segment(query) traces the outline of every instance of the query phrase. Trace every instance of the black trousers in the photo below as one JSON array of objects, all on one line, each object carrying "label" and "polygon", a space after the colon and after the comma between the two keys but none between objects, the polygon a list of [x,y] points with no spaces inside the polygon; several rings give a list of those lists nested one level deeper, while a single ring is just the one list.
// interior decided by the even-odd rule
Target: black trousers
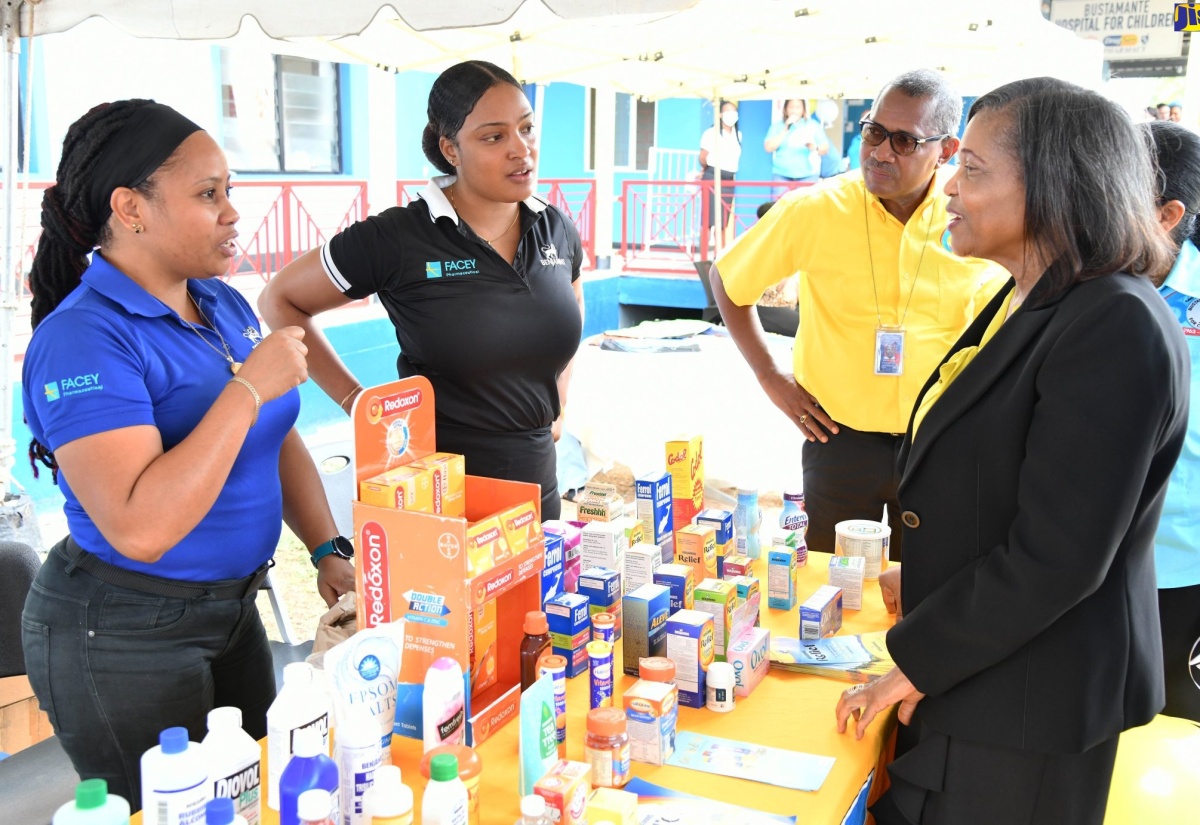
[{"label": "black trousers", "polygon": [[526,431],[503,433],[483,431],[437,422],[437,450],[465,455],[465,471],[472,475],[541,484],[542,520],[558,519],[561,514],[561,499],[558,492],[556,447],[549,427]]},{"label": "black trousers", "polygon": [[[721,173],[722,189],[720,200],[721,204],[721,212],[720,225],[722,229],[728,224],[734,200],[734,191],[733,182],[735,178],[735,173],[723,169]],[[710,197],[709,209],[705,229],[709,229],[714,225],[718,209],[715,185]],[[702,176],[702,180],[715,181],[715,171],[713,167],[706,166]]]},{"label": "black trousers", "polygon": [[897,496],[899,473],[897,462],[902,436],[885,433],[858,431],[839,424],[840,433],[830,436],[827,444],[816,441],[804,443],[802,455],[805,501],[810,520],[807,536],[809,550],[832,553],[835,545],[835,526],[838,522],[855,519],[880,520],[886,503],[891,531],[889,558],[898,562],[902,560],[902,529],[900,505]]},{"label": "black trousers", "polygon": [[1188,662],[1200,653],[1200,585],[1158,590],[1163,643],[1166,704],[1162,714],[1200,722],[1200,690],[1193,678],[1200,679],[1200,666],[1190,666]]}]

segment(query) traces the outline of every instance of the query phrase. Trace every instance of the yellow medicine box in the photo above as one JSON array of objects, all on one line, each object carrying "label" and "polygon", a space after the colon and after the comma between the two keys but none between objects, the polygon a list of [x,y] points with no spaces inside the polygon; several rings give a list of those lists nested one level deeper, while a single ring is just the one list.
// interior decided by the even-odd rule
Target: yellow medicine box
[{"label": "yellow medicine box", "polygon": [[456,517],[465,517],[465,459],[462,455],[444,452],[435,452],[413,462],[410,466],[428,469],[431,474],[431,484],[433,492],[433,513]]},{"label": "yellow medicine box", "polygon": [[382,473],[360,483],[359,499],[362,503],[374,506],[431,513],[433,512],[433,495],[431,473],[425,468],[406,465]]}]

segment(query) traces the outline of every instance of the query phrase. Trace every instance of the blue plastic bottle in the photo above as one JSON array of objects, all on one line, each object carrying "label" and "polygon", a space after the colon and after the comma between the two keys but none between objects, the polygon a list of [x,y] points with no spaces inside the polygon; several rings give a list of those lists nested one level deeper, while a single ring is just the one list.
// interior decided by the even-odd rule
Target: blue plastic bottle
[{"label": "blue plastic bottle", "polygon": [[322,732],[315,728],[304,728],[294,732],[294,753],[280,778],[280,825],[299,825],[298,800],[301,793],[313,789],[321,789],[329,792],[332,798],[332,815],[337,816],[340,810],[339,777],[336,764],[322,749],[323,741]]},{"label": "blue plastic bottle", "polygon": [[737,506],[734,515],[735,541],[737,552],[756,560],[761,554],[761,543],[759,533],[762,516],[758,501],[758,490],[751,488],[739,488]]}]

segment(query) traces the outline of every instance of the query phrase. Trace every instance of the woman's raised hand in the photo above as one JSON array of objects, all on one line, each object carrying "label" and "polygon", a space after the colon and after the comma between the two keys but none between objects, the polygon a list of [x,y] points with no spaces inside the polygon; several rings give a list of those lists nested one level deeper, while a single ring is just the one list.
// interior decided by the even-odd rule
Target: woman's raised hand
[{"label": "woman's raised hand", "polygon": [[278,397],[307,380],[308,376],[306,356],[308,351],[303,341],[304,331],[300,326],[287,326],[274,331],[263,339],[255,348],[239,370],[238,376],[253,384],[264,403]]}]

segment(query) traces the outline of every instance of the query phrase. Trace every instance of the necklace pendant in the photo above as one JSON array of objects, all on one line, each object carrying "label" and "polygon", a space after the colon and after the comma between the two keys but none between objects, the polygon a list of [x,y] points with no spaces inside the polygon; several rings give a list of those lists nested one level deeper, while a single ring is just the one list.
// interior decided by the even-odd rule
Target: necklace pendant
[{"label": "necklace pendant", "polygon": [[229,363],[230,367],[231,373],[236,375],[240,370],[242,366],[242,362],[230,359]]}]

